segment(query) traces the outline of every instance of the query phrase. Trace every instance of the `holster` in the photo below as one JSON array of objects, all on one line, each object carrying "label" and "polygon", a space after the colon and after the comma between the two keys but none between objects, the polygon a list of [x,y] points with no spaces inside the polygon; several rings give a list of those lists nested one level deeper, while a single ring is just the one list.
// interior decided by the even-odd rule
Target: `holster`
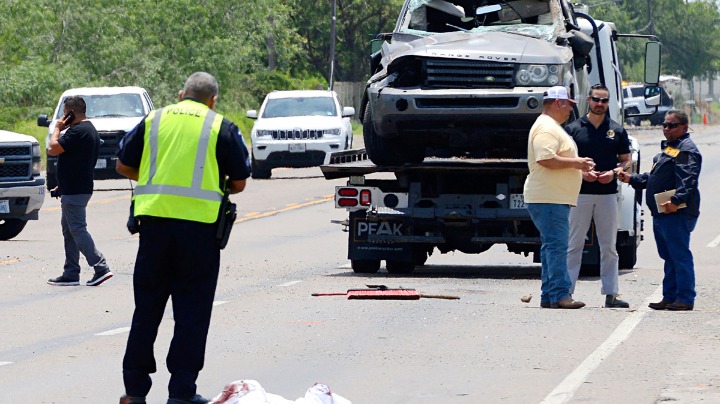
[{"label": "holster", "polygon": [[236,204],[231,202],[229,199],[229,190],[226,188],[224,193],[219,212],[217,222],[217,228],[216,237],[220,249],[224,249],[228,242],[230,234],[237,216]]},{"label": "holster", "polygon": [[131,200],[131,201],[128,220],[126,225],[129,232],[133,235],[139,232],[140,228],[139,220],[138,219],[134,214],[134,200]]}]

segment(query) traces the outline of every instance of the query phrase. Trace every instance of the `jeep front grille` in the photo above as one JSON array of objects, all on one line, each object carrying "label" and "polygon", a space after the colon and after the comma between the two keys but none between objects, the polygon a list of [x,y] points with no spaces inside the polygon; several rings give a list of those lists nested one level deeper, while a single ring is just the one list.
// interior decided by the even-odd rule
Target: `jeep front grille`
[{"label": "jeep front grille", "polygon": [[505,63],[469,60],[445,59],[425,59],[426,85],[434,87],[453,88],[514,88],[514,73],[515,65],[510,63]]},{"label": "jeep front grille", "polygon": [[272,130],[272,138],[275,140],[315,140],[323,138],[323,130],[311,130],[294,129],[290,130]]}]

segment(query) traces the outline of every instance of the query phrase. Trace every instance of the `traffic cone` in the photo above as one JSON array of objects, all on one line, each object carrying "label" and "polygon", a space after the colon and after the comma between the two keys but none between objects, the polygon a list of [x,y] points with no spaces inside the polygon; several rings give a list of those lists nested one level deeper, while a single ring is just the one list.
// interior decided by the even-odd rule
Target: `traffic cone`
[{"label": "traffic cone", "polygon": [[708,123],[707,113],[704,113],[703,116],[703,125],[707,125]]}]

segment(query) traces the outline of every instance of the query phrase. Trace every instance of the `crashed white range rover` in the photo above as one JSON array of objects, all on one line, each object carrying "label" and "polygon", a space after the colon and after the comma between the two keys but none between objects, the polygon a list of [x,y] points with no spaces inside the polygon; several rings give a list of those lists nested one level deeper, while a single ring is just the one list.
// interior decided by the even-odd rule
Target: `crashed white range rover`
[{"label": "crashed white range rover", "polygon": [[372,58],[373,75],[368,82],[360,115],[363,119],[364,139],[369,157],[377,165],[396,165],[421,162],[426,156],[451,156],[513,158],[525,158],[528,130],[542,109],[542,94],[548,87],[564,85],[581,104],[576,111],[584,111],[587,86],[586,62],[593,41],[576,26],[570,2],[559,0],[406,0],[393,33],[382,36],[382,49]]}]

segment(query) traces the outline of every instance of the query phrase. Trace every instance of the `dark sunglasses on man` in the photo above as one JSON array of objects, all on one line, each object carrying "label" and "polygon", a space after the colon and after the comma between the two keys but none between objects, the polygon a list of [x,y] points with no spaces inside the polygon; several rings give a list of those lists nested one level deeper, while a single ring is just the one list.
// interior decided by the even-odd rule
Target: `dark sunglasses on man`
[{"label": "dark sunglasses on man", "polygon": [[597,103],[607,103],[609,102],[609,98],[603,98],[592,96],[591,95],[591,100]]},{"label": "dark sunglasses on man", "polygon": [[662,125],[663,128],[668,128],[673,129],[677,128],[680,124],[681,123],[675,122],[663,122]]}]

